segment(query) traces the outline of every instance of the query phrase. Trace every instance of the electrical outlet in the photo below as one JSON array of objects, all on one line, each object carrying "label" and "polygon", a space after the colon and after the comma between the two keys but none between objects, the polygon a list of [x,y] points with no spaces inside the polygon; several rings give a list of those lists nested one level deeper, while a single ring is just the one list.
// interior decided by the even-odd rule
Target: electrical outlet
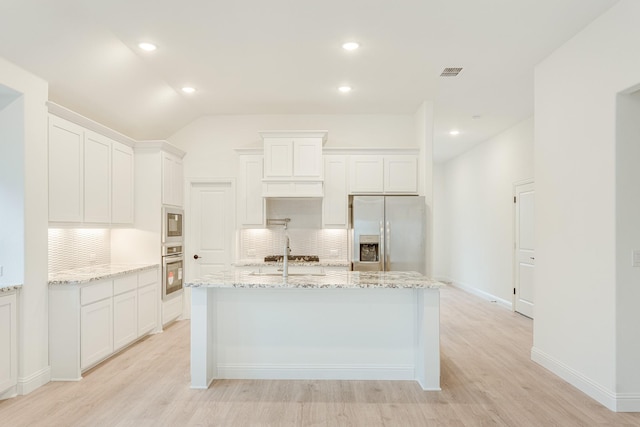
[{"label": "electrical outlet", "polygon": [[3,276],[3,267],[4,266],[0,265],[0,276]]},{"label": "electrical outlet", "polygon": [[339,253],[338,249],[331,249],[330,252],[330,257],[333,258],[338,258]]},{"label": "electrical outlet", "polygon": [[248,249],[247,252],[247,256],[250,257],[255,257],[256,255],[256,250],[254,249]]},{"label": "electrical outlet", "polygon": [[632,253],[632,267],[640,267],[640,250],[633,250]]}]

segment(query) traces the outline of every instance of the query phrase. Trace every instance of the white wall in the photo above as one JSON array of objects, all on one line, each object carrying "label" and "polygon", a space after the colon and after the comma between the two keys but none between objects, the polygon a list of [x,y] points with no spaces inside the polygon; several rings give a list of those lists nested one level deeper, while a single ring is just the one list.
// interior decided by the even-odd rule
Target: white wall
[{"label": "white wall", "polygon": [[415,114],[416,141],[419,148],[419,160],[418,164],[419,182],[418,190],[420,194],[424,195],[426,207],[426,222],[425,227],[427,238],[425,243],[426,247],[425,271],[428,276],[433,276],[434,242],[434,221],[433,216],[434,212],[433,163],[433,124],[434,106],[432,101],[425,101]]},{"label": "white wall", "polygon": [[233,149],[243,147],[254,146],[261,147],[262,143],[258,132],[269,130],[328,130],[328,138],[325,148],[336,147],[392,147],[417,148],[414,123],[414,117],[410,115],[238,115],[236,116],[209,116],[199,119],[177,132],[169,138],[170,143],[187,152],[184,159],[185,177],[235,177],[237,173],[237,156]]},{"label": "white wall", "polygon": [[[634,355],[637,371],[637,352],[616,355],[616,351],[629,351],[624,344],[616,349],[616,331],[638,325],[616,325],[617,294],[616,229],[616,168],[616,94],[640,83],[640,58],[637,53],[640,36],[640,1],[622,0],[537,66],[535,73],[535,128],[536,138],[534,154],[536,185],[536,263],[535,286],[536,316],[532,357],[537,361],[610,408],[620,410],[624,406],[640,410],[640,381],[625,361]],[[617,378],[626,377],[633,383],[624,383],[624,396],[618,394]],[[618,254],[628,261],[629,253]],[[618,289],[628,291],[628,283]],[[621,316],[618,321],[627,322],[627,317]],[[640,241],[635,241],[634,246],[640,248]]]},{"label": "white wall", "polygon": [[513,214],[513,186],[516,182],[533,178],[533,118],[529,118],[461,155],[436,167],[434,176],[435,194],[436,253],[434,269],[435,277],[452,282],[456,285],[488,299],[495,299],[510,307],[512,303],[513,281],[513,245],[514,241]]},{"label": "white wall", "polygon": [[24,132],[23,116],[24,106],[22,95],[0,87],[0,95],[6,101],[10,102],[0,110],[0,207],[0,266],[2,266],[2,274],[0,278],[0,285],[19,284],[23,282],[24,274],[24,152],[23,148]]},{"label": "white wall", "polygon": [[48,356],[48,324],[47,289],[48,283],[47,260],[48,199],[47,172],[47,110],[45,104],[48,94],[48,86],[46,82],[0,58],[0,84],[10,88],[22,94],[24,125],[23,153],[24,158],[24,262],[23,287],[20,292],[20,301],[18,313],[19,368],[18,379],[18,393],[27,393],[49,381]]},{"label": "white wall", "polygon": [[616,210],[617,214],[616,229],[616,307],[616,319],[617,329],[616,333],[617,393],[633,393],[639,391],[640,379],[640,370],[637,365],[640,360],[640,334],[637,329],[640,324],[640,310],[638,306],[640,299],[640,266],[632,266],[633,251],[640,251],[640,189],[640,90],[631,95],[624,94],[618,96],[617,111],[616,178]]}]

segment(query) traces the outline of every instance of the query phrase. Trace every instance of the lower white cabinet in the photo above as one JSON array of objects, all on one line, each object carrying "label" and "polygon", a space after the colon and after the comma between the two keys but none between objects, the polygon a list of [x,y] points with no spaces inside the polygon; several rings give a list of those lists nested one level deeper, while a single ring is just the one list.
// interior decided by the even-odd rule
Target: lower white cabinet
[{"label": "lower white cabinet", "polygon": [[49,353],[52,380],[79,380],[83,371],[89,369],[143,336],[159,328],[159,318],[160,294],[158,268],[130,274],[113,279],[96,281],[78,285],[49,285]]},{"label": "lower white cabinet", "polygon": [[137,321],[138,335],[139,337],[151,332],[156,328],[158,321],[158,301],[160,300],[157,284],[151,284],[138,289],[138,316]]},{"label": "lower white cabinet", "polygon": [[105,358],[113,352],[113,308],[112,299],[110,298],[81,307],[80,331],[81,353],[81,369],[85,369],[91,366]]},{"label": "lower white cabinet", "polygon": [[138,338],[138,292],[135,288],[134,290],[120,295],[114,296],[113,301],[113,332],[114,350],[118,350],[124,347],[134,341]]},{"label": "lower white cabinet", "polygon": [[0,396],[5,391],[17,385],[17,338],[16,293],[4,295],[0,294]]}]

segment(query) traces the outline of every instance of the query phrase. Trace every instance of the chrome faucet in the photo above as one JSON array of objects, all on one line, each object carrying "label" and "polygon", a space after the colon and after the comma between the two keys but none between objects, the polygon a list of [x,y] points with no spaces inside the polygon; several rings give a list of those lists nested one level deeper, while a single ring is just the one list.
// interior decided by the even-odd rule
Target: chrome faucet
[{"label": "chrome faucet", "polygon": [[288,257],[291,252],[290,245],[290,240],[288,236],[285,236],[284,250],[283,263],[283,278],[289,277],[288,276]]}]

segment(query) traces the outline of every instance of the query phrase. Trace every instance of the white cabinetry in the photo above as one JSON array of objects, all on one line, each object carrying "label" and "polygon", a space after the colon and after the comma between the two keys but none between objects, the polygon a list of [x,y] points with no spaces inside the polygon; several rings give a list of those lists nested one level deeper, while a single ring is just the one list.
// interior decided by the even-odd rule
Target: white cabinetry
[{"label": "white cabinetry", "polygon": [[49,157],[48,161],[49,171],[49,220],[55,222],[81,222],[83,218],[83,160],[84,128],[60,118],[53,116],[49,116]]},{"label": "white cabinetry", "polygon": [[264,179],[278,178],[287,179],[298,178],[322,180],[322,138],[310,138],[264,138]]},{"label": "white cabinetry", "polygon": [[114,293],[113,304],[113,332],[114,350],[118,350],[134,341],[138,336],[138,279],[137,275],[132,275],[121,278],[114,279],[113,284]]},{"label": "white cabinetry", "polygon": [[140,337],[149,333],[156,329],[158,322],[158,303],[160,299],[158,283],[158,274],[157,269],[139,273],[138,278],[138,299],[137,336]]},{"label": "white cabinetry", "polygon": [[267,197],[321,197],[323,193],[322,181],[323,173],[322,147],[327,137],[327,131],[281,131],[279,132],[260,132],[264,142],[264,156],[263,195]]},{"label": "white cabinetry", "polygon": [[132,224],[134,220],[134,165],[133,148],[114,141],[112,146],[111,191],[111,222],[117,224]]},{"label": "white cabinetry", "polygon": [[348,228],[348,190],[347,167],[347,157],[343,155],[324,155],[324,187],[323,210],[322,222],[324,228]]},{"label": "white cabinetry", "polygon": [[91,366],[105,358],[113,352],[113,335],[112,331],[113,325],[112,317],[113,313],[112,299],[109,298],[104,300],[86,305],[81,307],[81,334],[80,338],[81,346],[80,352],[81,358],[81,369],[85,369]]},{"label": "white cabinetry", "polygon": [[84,174],[84,190],[83,195],[84,221],[92,223],[110,223],[110,191],[111,185],[110,181],[111,175],[110,167],[111,161],[111,141],[107,138],[101,136],[93,132],[85,131],[83,168]]},{"label": "white cabinetry", "polygon": [[0,396],[5,391],[17,385],[17,338],[16,293],[0,294]]},{"label": "white cabinetry", "polygon": [[103,224],[115,223],[120,224],[133,224],[133,150],[128,146],[77,124],[53,115],[49,115],[49,222],[63,222]]},{"label": "white cabinetry", "polygon": [[382,193],[389,194],[414,194],[418,192],[417,163],[417,155],[398,155],[394,154],[384,155],[371,154],[373,155],[351,155],[349,167],[350,172],[349,189],[350,194]]},{"label": "white cabinetry", "polygon": [[169,153],[163,152],[162,155],[162,202],[164,205],[183,206],[183,164],[182,159]]},{"label": "white cabinetry", "polygon": [[249,228],[256,227],[260,228],[264,226],[264,199],[262,195],[263,159],[263,155],[251,154],[241,154],[239,157],[238,196],[238,217],[240,226],[244,228]]},{"label": "white cabinetry", "polygon": [[80,285],[50,285],[49,290],[49,351],[52,380],[80,380],[82,372],[92,367],[143,336],[159,328],[159,295],[158,268],[130,274],[110,280],[103,280]]}]

